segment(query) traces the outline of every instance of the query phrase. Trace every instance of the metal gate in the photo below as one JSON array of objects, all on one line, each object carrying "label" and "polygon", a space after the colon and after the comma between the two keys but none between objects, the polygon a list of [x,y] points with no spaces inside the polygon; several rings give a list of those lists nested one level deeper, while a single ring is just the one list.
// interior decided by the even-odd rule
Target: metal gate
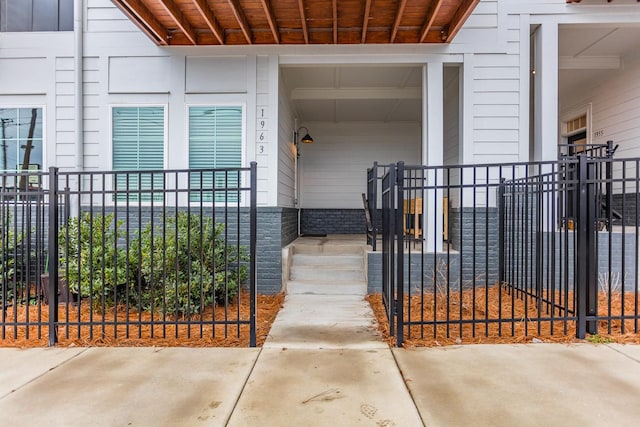
[{"label": "metal gate", "polygon": [[[583,338],[588,334],[621,334],[640,331],[639,285],[640,185],[640,159],[612,159],[613,149],[609,145],[586,148],[576,154],[561,157],[558,161],[438,167],[395,165],[382,177],[382,247],[383,267],[382,293],[392,335],[399,346],[409,339],[428,337],[442,341],[506,336],[530,338],[562,335]],[[411,228],[420,223],[420,235]],[[411,208],[417,203],[421,204],[420,209]]]}]

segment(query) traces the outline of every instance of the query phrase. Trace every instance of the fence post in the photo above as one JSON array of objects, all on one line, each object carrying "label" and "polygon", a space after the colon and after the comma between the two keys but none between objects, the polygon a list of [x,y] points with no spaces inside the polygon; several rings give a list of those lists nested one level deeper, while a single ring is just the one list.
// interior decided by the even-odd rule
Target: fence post
[{"label": "fence post", "polygon": [[593,161],[590,165],[586,154],[579,154],[578,159],[578,179],[577,222],[575,231],[577,234],[575,291],[577,296],[577,317],[576,338],[584,339],[587,332],[591,334],[597,333],[597,323],[593,318],[597,312],[597,261],[594,231],[595,231],[595,196],[593,180]]},{"label": "fence post", "polygon": [[397,163],[396,178],[395,185],[397,189],[397,193],[396,206],[391,207],[395,215],[395,226],[391,233],[397,236],[396,255],[397,253],[395,266],[396,270],[396,308],[397,346],[401,348],[403,343],[404,309],[404,216],[404,162]]},{"label": "fence post", "polygon": [[369,183],[370,187],[370,191],[368,195],[368,204],[370,212],[370,216],[372,224],[372,235],[371,239],[372,249],[375,252],[377,249],[377,219],[377,198],[378,176],[378,162],[374,161],[372,169],[372,173],[371,180]]},{"label": "fence post", "polygon": [[500,184],[498,188],[498,213],[499,227],[498,234],[499,232],[498,252],[499,250],[498,283],[500,287],[504,284],[505,268],[505,260],[504,262],[505,252],[504,244],[505,236],[505,209],[504,205],[505,189],[505,178],[500,178]]},{"label": "fence post", "polygon": [[48,240],[48,262],[49,284],[48,296],[49,308],[49,323],[48,328],[49,342],[49,346],[55,346],[58,340],[57,333],[58,311],[58,265],[59,261],[58,242],[58,168],[54,167],[50,167],[49,172],[49,203]]},{"label": "fence post", "polygon": [[250,188],[250,347],[256,347],[256,318],[257,314],[256,303],[257,281],[257,270],[256,266],[257,242],[257,162],[254,161],[250,163],[250,179],[251,183]]}]

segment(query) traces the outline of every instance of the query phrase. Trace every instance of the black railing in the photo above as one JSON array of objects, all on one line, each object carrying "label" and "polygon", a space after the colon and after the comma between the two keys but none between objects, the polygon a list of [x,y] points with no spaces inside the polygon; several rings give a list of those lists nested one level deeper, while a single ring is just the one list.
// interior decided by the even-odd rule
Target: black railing
[{"label": "black railing", "polygon": [[368,210],[371,223],[371,227],[367,227],[367,244],[371,245],[373,251],[377,251],[377,246],[378,240],[381,230],[381,223],[382,219],[381,212],[381,207],[382,182],[383,178],[390,168],[396,165],[390,165],[386,164],[382,165],[375,161],[372,167],[367,170],[367,185],[366,206]]},{"label": "black railing", "polygon": [[481,341],[483,337],[543,337],[562,335],[584,338],[586,334],[637,332],[640,325],[638,256],[640,159],[615,160],[608,156],[600,157],[580,154],[546,162],[435,167],[396,165],[383,178],[383,295],[392,332],[400,346],[406,340],[430,337],[439,342]]},{"label": "black railing", "polygon": [[196,340],[213,345],[239,340],[250,346],[256,346],[256,164],[248,168],[91,172],[63,172],[53,167],[48,174],[29,174],[30,187],[0,191],[2,263],[2,308],[1,339],[6,340],[39,339],[53,345],[59,341],[85,343],[146,341],[184,344]]}]

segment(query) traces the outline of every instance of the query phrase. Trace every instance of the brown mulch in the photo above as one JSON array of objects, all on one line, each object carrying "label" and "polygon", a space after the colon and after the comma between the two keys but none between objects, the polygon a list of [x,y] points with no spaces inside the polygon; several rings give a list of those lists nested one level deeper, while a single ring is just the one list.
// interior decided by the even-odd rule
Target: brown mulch
[{"label": "brown mulch", "polygon": [[[572,320],[564,320],[561,312],[555,311],[552,320],[545,320],[552,316],[544,309],[539,313],[533,299],[514,295],[503,287],[493,286],[488,288],[452,292],[447,301],[446,295],[429,293],[405,296],[405,320],[432,322],[431,325],[405,327],[404,347],[429,347],[462,344],[499,344],[543,342],[570,343],[586,341],[575,338],[576,322]],[[640,331],[640,320],[625,320],[624,333],[622,333],[622,321],[613,319],[610,323],[602,320],[598,323],[598,336],[587,336],[586,342],[640,343],[640,334],[633,331]],[[379,331],[390,345],[395,345],[397,338],[389,335],[389,325],[381,294],[366,296],[377,318]],[[617,316],[622,312],[623,294],[618,292],[612,295],[610,308],[605,294],[599,294],[598,312],[602,316]],[[633,315],[636,311],[636,293],[625,293],[624,298],[625,315]],[[553,301],[563,306],[567,303],[560,299],[560,294],[555,294]],[[571,291],[567,296],[567,301],[574,301]],[[448,320],[448,324],[432,324]],[[497,322],[500,318],[513,320]]]},{"label": "brown mulch", "polygon": [[[249,347],[250,331],[249,325],[212,325],[212,319],[231,322],[235,320],[248,321],[250,317],[248,292],[240,294],[239,300],[224,307],[209,308],[202,313],[188,317],[167,315],[164,320],[162,313],[139,312],[132,308],[120,307],[109,309],[103,313],[90,309],[88,304],[59,305],[59,322],[70,321],[58,327],[58,346],[88,346],[141,347],[145,346],[174,347]],[[27,307],[19,305],[14,313],[12,306],[7,308],[5,315],[5,324],[0,323],[0,347],[15,347],[22,348],[48,346],[48,305],[32,305]],[[258,347],[264,343],[272,324],[284,301],[284,294],[276,295],[257,295],[257,306],[256,341]],[[39,327],[35,325],[9,326],[7,323],[26,322],[28,316],[30,322],[39,321],[45,324]],[[91,320],[96,323],[93,327],[77,324]]]}]

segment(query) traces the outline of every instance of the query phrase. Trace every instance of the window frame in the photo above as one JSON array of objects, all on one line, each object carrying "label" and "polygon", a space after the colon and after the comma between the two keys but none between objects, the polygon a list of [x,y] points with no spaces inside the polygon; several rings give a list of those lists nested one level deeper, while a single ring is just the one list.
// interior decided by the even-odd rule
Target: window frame
[{"label": "window frame", "polygon": [[[42,163],[39,172],[45,173],[48,172],[47,151],[47,120],[46,109],[44,104],[25,104],[21,105],[17,104],[0,104],[0,109],[30,109],[37,108],[42,111]],[[16,170],[12,169],[8,169],[9,173],[20,172]],[[0,170],[0,172],[5,170]]]},{"label": "window frame", "polygon": [[[240,149],[241,159],[240,168],[245,168],[247,163],[247,107],[246,102],[230,102],[207,102],[185,103],[185,140],[187,143],[186,164],[186,168],[190,170],[190,153],[191,149],[190,128],[190,112],[191,108],[213,108],[236,107],[240,107],[242,112],[241,119],[241,137],[240,141],[241,145]],[[244,194],[246,192],[241,192],[239,201],[235,202],[197,201],[189,201],[189,204],[195,206],[212,206],[216,207],[231,206],[248,206],[250,201],[248,197]],[[243,172],[240,176],[239,188],[245,185],[249,182],[249,176]]]},{"label": "window frame", "polygon": [[[34,6],[34,0],[32,0],[28,3],[24,3],[24,0],[0,0],[0,33],[31,33],[54,32],[74,32],[74,15],[75,13],[74,0],[68,0],[64,8],[68,8],[71,14],[70,19],[61,19],[61,9],[66,0],[56,0],[56,4],[55,7],[57,12],[56,17],[56,29],[34,29],[34,11],[38,9]],[[31,12],[29,25],[29,29],[16,31],[2,30],[3,26],[2,19],[4,19],[3,11],[6,13],[8,7],[8,3],[14,1],[24,7],[30,6]],[[72,28],[61,29],[61,22],[70,23]],[[48,17],[50,15],[45,13]]]},{"label": "window frame", "polygon": [[[163,143],[162,147],[163,153],[163,164],[160,170],[166,170],[168,162],[168,103],[139,103],[131,104],[119,103],[109,104],[109,115],[108,138],[109,138],[108,151],[109,165],[108,170],[112,172],[106,178],[105,189],[115,189],[115,182],[114,178],[117,172],[124,172],[128,170],[116,171],[114,165],[114,145],[113,140],[114,132],[114,108],[163,108]],[[148,206],[159,203],[154,200],[118,200],[115,198],[108,198],[108,205],[115,205],[128,204],[135,205]]]}]

